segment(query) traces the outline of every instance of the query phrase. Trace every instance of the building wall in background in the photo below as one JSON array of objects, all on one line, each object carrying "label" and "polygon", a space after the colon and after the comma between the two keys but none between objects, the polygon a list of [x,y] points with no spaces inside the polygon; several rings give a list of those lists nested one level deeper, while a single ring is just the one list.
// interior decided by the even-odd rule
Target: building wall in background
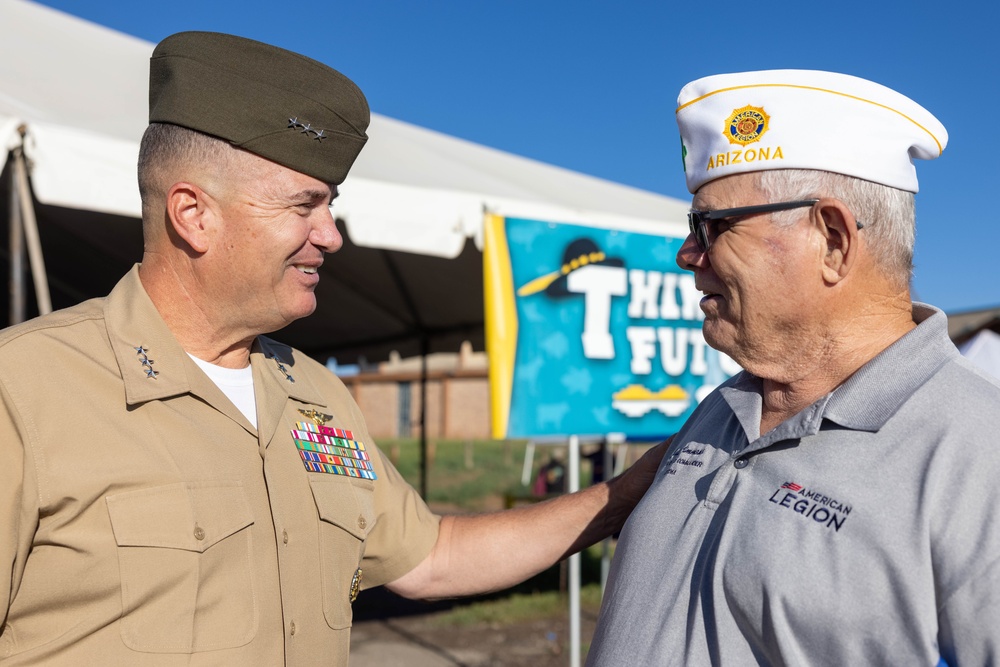
[{"label": "building wall in background", "polygon": [[[490,434],[489,395],[486,354],[473,352],[468,345],[457,354],[436,354],[428,356],[427,405],[427,437],[434,439],[488,439]],[[406,437],[419,438],[421,414],[420,358],[402,359],[396,357],[380,365],[377,371],[342,377],[365,416],[369,431],[375,439]]]}]

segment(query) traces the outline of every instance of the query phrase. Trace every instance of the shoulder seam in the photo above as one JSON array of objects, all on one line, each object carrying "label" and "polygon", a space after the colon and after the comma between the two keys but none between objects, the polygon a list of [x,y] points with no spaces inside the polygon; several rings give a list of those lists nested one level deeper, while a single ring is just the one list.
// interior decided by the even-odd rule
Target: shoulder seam
[{"label": "shoulder seam", "polygon": [[[36,318],[15,326],[11,327],[0,333],[0,347],[28,334],[49,329],[70,326],[81,322],[104,319],[104,311],[97,311],[93,313],[82,313],[66,318],[53,314]],[[65,311],[56,311],[56,313],[65,313]]]}]

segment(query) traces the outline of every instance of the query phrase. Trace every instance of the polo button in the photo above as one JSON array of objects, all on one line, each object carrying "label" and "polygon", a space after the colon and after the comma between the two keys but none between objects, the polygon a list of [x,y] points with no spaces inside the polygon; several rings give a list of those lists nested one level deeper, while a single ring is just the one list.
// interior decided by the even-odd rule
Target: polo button
[{"label": "polo button", "polygon": [[201,527],[196,524],[194,531],[194,535],[195,539],[200,541],[205,538],[205,531]]},{"label": "polo button", "polygon": [[737,469],[745,468],[748,464],[748,460],[745,456],[741,456],[735,460],[734,465]]},{"label": "polo button", "polygon": [[284,544],[287,544],[289,539],[288,534],[286,530],[282,530],[282,540]]},{"label": "polo button", "polygon": [[357,523],[359,529],[363,530],[365,529],[367,525],[367,521],[366,520],[363,516],[359,516]]},{"label": "polo button", "polygon": [[296,627],[294,622],[290,622],[290,633],[291,635],[295,635],[296,631]]}]

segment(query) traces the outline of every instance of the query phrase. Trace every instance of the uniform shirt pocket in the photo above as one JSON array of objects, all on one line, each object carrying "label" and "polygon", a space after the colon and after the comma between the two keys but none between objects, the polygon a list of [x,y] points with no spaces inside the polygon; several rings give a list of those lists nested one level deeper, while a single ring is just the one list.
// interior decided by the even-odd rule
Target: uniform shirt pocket
[{"label": "uniform shirt pocket", "polygon": [[373,482],[357,481],[332,476],[328,479],[317,477],[310,478],[310,482],[320,521],[320,559],[323,590],[324,614],[328,625],[333,629],[350,628],[352,621],[352,608],[350,598],[351,584],[364,556],[365,542],[375,523]]},{"label": "uniform shirt pocket", "polygon": [[123,608],[121,634],[124,644],[133,650],[158,653],[187,653],[237,647],[248,643],[256,632],[258,612],[251,556],[252,513],[240,482],[183,482],[111,495],[106,498],[119,558]]}]

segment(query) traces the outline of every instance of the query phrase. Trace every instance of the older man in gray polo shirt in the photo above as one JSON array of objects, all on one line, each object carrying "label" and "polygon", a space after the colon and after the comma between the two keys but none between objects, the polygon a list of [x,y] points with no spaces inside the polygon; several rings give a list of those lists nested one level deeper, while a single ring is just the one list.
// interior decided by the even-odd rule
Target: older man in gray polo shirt
[{"label": "older man in gray polo shirt", "polygon": [[930,113],[909,99],[877,84],[840,74],[786,70],[714,76],[691,83],[681,91],[678,112],[688,186],[694,195],[690,234],[678,254],[678,264],[694,272],[703,300],[705,339],[746,368],[707,398],[678,433],[652,487],[623,530],[588,665],[932,665],[998,664],[1000,648],[1000,385],[964,361],[947,337],[945,315],[933,307],[912,303],[909,293],[917,184],[912,158],[936,158],[948,140],[944,128]]}]

